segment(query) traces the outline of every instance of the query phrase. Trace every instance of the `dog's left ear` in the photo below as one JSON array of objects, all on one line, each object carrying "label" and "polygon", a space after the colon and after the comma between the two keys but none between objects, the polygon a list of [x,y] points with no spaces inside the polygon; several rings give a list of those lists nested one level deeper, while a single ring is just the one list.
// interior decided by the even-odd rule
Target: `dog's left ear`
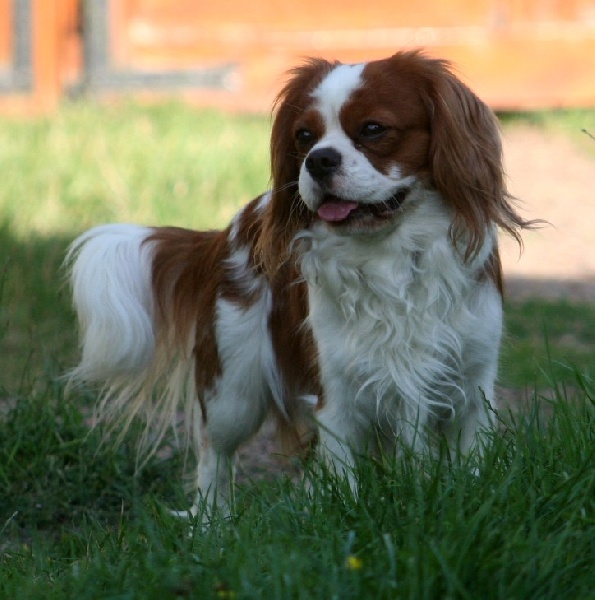
[{"label": "dog's left ear", "polygon": [[453,74],[447,62],[429,59],[425,97],[431,121],[430,166],[434,184],[446,202],[454,208],[455,216],[451,230],[453,240],[468,259],[480,249],[491,226],[498,225],[520,240],[519,230],[528,225],[514,210],[506,186],[502,160],[502,151],[499,128],[495,115],[474,93]]},{"label": "dog's left ear", "polygon": [[294,136],[294,125],[300,113],[309,103],[309,93],[333,67],[332,63],[318,59],[310,59],[305,64],[290,71],[290,78],[278,96],[275,105],[275,114],[272,128],[270,149],[271,153],[271,176],[272,182],[271,199],[265,210],[262,231],[256,246],[256,252],[260,265],[269,275],[273,275],[288,258],[291,251],[291,242],[297,232],[308,225],[311,215],[299,196],[298,183],[300,165],[297,154]]}]

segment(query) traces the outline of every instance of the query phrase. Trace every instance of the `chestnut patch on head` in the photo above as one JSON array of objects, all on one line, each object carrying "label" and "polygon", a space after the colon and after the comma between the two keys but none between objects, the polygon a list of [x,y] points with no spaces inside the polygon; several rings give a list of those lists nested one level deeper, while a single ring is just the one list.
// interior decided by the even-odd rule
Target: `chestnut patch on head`
[{"label": "chestnut patch on head", "polygon": [[430,127],[430,118],[419,91],[420,82],[394,67],[389,60],[370,62],[362,73],[363,85],[353,92],[347,103],[343,106],[340,115],[340,123],[355,145],[379,171],[386,173],[393,165],[398,165],[403,175],[418,174],[429,169]]}]

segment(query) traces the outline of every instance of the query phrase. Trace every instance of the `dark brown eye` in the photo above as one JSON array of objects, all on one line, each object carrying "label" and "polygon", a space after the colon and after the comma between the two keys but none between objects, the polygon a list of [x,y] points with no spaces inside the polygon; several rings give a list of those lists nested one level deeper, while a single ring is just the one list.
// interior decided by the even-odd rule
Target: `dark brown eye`
[{"label": "dark brown eye", "polygon": [[387,128],[379,123],[373,121],[369,121],[364,123],[360,129],[359,134],[360,139],[368,140],[372,140],[376,139],[380,137],[386,132]]},{"label": "dark brown eye", "polygon": [[307,129],[303,128],[297,130],[295,134],[295,138],[296,144],[302,147],[306,147],[311,145],[315,142],[315,137],[313,133]]}]

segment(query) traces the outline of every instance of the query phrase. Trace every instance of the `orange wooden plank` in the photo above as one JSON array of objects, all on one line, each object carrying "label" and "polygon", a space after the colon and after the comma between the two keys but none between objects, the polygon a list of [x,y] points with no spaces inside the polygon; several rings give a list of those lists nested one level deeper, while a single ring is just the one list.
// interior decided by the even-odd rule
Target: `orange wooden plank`
[{"label": "orange wooden plank", "polygon": [[58,8],[57,3],[62,0],[33,0],[33,53],[34,85],[33,97],[36,105],[41,109],[50,109],[57,105],[61,92],[61,87],[59,77],[58,46]]},{"label": "orange wooden plank", "polygon": [[193,0],[178,0],[174,3],[164,0],[128,0],[129,13],[136,21],[162,24],[165,29],[184,25],[208,27],[218,23],[227,23],[231,28],[245,26],[266,28],[313,29],[339,29],[356,27],[361,28],[381,28],[391,24],[407,24],[418,27],[445,24],[483,23],[493,4],[492,0],[452,0],[448,2],[438,1],[422,3],[407,3],[390,0],[378,0],[373,3],[364,3],[359,0],[274,0],[259,0],[248,3],[239,3],[235,0],[218,0],[214,2],[197,2]]},{"label": "orange wooden plank", "polygon": [[[237,65],[224,90],[188,90],[171,92],[196,103],[248,110],[268,110],[287,70],[310,54],[353,63],[383,57],[403,48],[425,47],[429,54],[453,60],[465,80],[487,101],[497,108],[535,108],[557,106],[595,106],[595,0],[433,0],[421,3],[380,0],[370,4],[355,0],[262,0],[238,4],[237,0],[206,2],[191,0],[112,0],[109,28],[111,67],[113,71],[141,73],[213,67],[231,63]],[[35,38],[34,51],[35,87],[28,101],[34,105],[51,107],[57,102],[64,88],[77,82],[82,75],[82,41],[79,26],[79,0],[32,0]],[[10,58],[10,0],[0,0],[0,69]],[[142,92],[143,98],[155,93],[149,89]],[[0,104],[6,105],[7,97],[0,97]]]},{"label": "orange wooden plank", "polygon": [[34,112],[47,111],[56,107],[61,93],[61,88],[58,76],[58,50],[57,4],[61,0],[32,0],[31,4],[32,52],[32,66],[33,77],[31,89],[27,90],[23,89],[0,96],[0,109],[7,112]]},{"label": "orange wooden plank", "polygon": [[11,5],[9,0],[0,0],[0,69],[3,70],[9,68],[12,57],[12,51],[11,47],[12,43],[11,22],[12,18]]},{"label": "orange wooden plank", "polygon": [[238,6],[236,0],[209,2],[153,0],[129,0],[119,5],[118,42],[121,65],[143,69],[193,68],[237,61],[236,93],[202,92],[188,95],[206,103],[217,97],[227,105],[262,109],[268,106],[280,84],[282,72],[309,54],[349,61],[367,60],[388,55],[400,48],[427,47],[430,54],[452,59],[479,93],[498,108],[595,105],[595,82],[592,78],[595,34],[595,2],[591,0],[455,0],[450,2],[402,3],[387,0],[367,4],[354,0],[263,0]]},{"label": "orange wooden plank", "polygon": [[79,0],[60,0],[57,5],[56,24],[57,28],[58,78],[62,88],[74,85],[79,82],[82,75],[83,63],[83,52],[81,30],[81,6]]}]

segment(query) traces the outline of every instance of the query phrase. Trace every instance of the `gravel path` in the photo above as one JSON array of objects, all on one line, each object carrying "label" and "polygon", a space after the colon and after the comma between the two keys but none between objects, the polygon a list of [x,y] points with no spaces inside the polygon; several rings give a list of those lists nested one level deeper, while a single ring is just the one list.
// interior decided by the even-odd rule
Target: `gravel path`
[{"label": "gravel path", "polygon": [[535,296],[550,298],[566,298],[579,301],[595,301],[595,155],[563,135],[549,134],[539,129],[526,126],[512,126],[504,130],[504,150],[510,190],[520,201],[520,210],[527,219],[540,218],[551,223],[536,231],[526,232],[523,237],[525,249],[521,257],[516,242],[507,238],[502,239],[503,262],[509,297],[516,298]]}]

